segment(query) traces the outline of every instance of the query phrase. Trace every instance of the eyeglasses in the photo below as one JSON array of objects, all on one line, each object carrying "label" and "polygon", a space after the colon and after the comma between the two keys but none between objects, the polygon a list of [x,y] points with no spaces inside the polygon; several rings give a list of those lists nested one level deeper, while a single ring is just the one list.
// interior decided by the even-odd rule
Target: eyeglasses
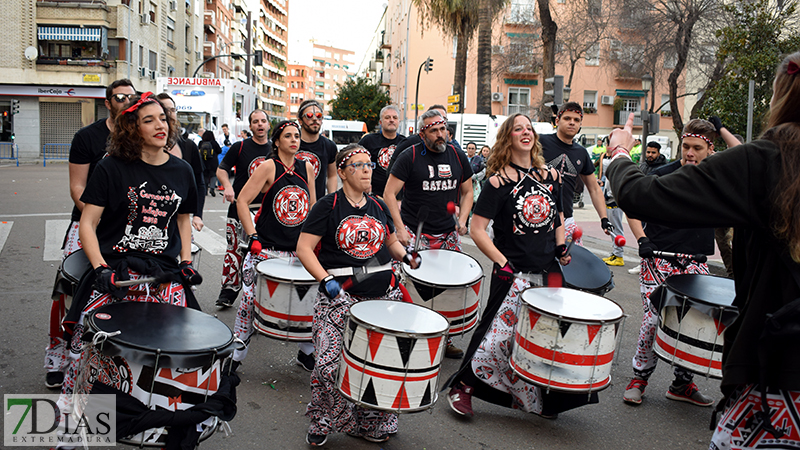
[{"label": "eyeglasses", "polygon": [[318,119],[322,119],[323,115],[321,112],[314,113],[312,112],[308,112],[304,114],[307,119],[311,119],[315,117]]},{"label": "eyeglasses", "polygon": [[118,103],[123,103],[130,99],[133,95],[131,94],[123,94],[120,93],[112,95],[112,98]]},{"label": "eyeglasses", "polygon": [[356,163],[346,164],[346,167],[351,167],[355,169],[355,170],[359,170],[366,169],[366,168],[373,169],[377,166],[375,162],[358,162]]}]

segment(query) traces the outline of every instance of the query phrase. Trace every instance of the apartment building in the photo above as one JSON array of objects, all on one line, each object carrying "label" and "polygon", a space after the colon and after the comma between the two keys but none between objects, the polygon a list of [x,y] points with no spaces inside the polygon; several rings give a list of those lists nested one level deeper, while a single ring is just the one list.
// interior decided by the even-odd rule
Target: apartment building
[{"label": "apartment building", "polygon": [[354,61],[355,52],[321,44],[315,42],[313,45],[313,68],[315,76],[314,83],[314,98],[322,104],[326,115],[330,115],[332,111],[329,102],[336,97],[337,84],[343,83],[350,77],[354,76],[356,69]]},{"label": "apartment building", "polygon": [[309,66],[294,64],[289,64],[287,82],[289,102],[289,112],[290,118],[295,118],[299,109],[299,105],[305,100],[315,98],[315,71]]},{"label": "apartment building", "polygon": [[288,18],[289,4],[288,0],[261,0],[253,28],[254,49],[263,51],[263,64],[255,69],[258,95],[257,105],[268,112],[270,119],[281,120],[289,118],[287,89],[288,37]]}]

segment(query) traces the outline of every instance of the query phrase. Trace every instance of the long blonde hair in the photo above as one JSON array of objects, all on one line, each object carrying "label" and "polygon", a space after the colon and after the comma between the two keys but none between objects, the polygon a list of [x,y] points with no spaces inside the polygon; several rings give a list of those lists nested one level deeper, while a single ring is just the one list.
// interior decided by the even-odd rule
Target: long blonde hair
[{"label": "long blonde hair", "polygon": [[[493,147],[487,162],[487,177],[497,172],[510,163],[512,148],[511,136],[514,126],[515,119],[520,116],[525,118],[532,124],[531,119],[526,115],[518,113],[508,117],[498,130],[496,143]],[[531,160],[534,167],[541,168],[545,167],[545,161],[542,152],[542,148],[537,132],[533,130],[535,142],[531,152]]]}]

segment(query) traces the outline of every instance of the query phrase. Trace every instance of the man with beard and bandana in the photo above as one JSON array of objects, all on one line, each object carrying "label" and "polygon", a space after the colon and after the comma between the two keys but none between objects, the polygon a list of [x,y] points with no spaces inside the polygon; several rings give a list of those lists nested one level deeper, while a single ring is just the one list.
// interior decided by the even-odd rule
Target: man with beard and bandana
[{"label": "man with beard and bandana", "polygon": [[[421,115],[417,125],[422,142],[410,147],[399,156],[390,173],[384,192],[384,200],[391,213],[397,232],[397,239],[408,249],[412,249],[416,239],[421,239],[420,249],[445,249],[461,251],[461,236],[468,232],[467,223],[473,203],[472,178],[473,173],[466,155],[452,145],[446,144],[447,134],[446,121],[438,110],[432,109]],[[423,224],[421,237],[415,235],[418,223],[418,213],[423,205],[430,211]],[[464,353],[449,340],[445,355],[451,358],[460,358]],[[447,208],[449,202],[459,205],[458,223]],[[405,193],[401,212],[396,197],[402,188]]]},{"label": "man with beard and bandana", "polygon": [[358,143],[370,152],[370,157],[372,162],[377,163],[372,175],[372,193],[382,198],[388,175],[387,169],[397,144],[405,138],[405,136],[397,133],[399,125],[399,114],[396,106],[392,105],[386,105],[380,112],[380,131],[366,135]]},{"label": "man with beard and bandana", "polygon": [[[217,178],[224,189],[224,200],[230,202],[227,218],[226,234],[227,248],[223,262],[222,279],[222,287],[215,305],[222,308],[227,308],[232,306],[242,288],[242,264],[246,249],[239,244],[245,237],[234,201],[254,171],[272,152],[268,134],[270,130],[270,125],[267,113],[257,108],[249,116],[250,127],[253,137],[234,143],[220,163],[216,173]],[[253,201],[251,209],[256,210],[260,207],[263,195],[258,195]],[[229,173],[232,169],[236,174],[231,184]]]},{"label": "man with beard and bandana", "polygon": [[323,118],[323,107],[315,100],[305,100],[299,107],[297,116],[301,127],[301,139],[300,148],[295,157],[308,162],[314,167],[315,175],[316,198],[320,199],[328,192],[335,192],[338,187],[337,174],[335,164],[335,159],[337,152],[337,147],[331,140],[320,134]]},{"label": "man with beard and bandana", "polygon": [[[74,136],[70,147],[69,162],[69,191],[74,203],[70,223],[64,240],[62,260],[82,248],[78,234],[80,218],[85,204],[80,199],[97,164],[106,154],[107,141],[114,127],[114,121],[121,112],[128,99],[136,93],[131,81],[127,79],[119,79],[107,86],[105,105],[109,112],[109,116],[82,128]],[[67,365],[67,350],[60,323],[64,316],[66,296],[71,295],[71,289],[64,285],[66,281],[58,274],[52,298],[49,333],[50,337],[46,350],[45,367],[47,371],[45,385],[49,388],[57,388],[61,386]]]}]

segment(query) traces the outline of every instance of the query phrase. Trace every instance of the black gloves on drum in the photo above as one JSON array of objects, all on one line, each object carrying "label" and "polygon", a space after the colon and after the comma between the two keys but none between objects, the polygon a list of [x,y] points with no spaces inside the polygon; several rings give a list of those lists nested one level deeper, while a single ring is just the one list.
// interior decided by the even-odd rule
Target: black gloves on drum
[{"label": "black gloves on drum", "polygon": [[332,275],[329,275],[320,282],[319,290],[326,296],[330,299],[332,299],[338,296],[341,290],[340,284],[336,281]]},{"label": "black gloves on drum", "polygon": [[121,299],[127,295],[128,287],[119,287],[115,285],[115,282],[119,281],[119,278],[115,271],[110,267],[106,265],[101,265],[94,269],[96,278],[93,287],[96,291],[106,294],[110,294],[114,297]]},{"label": "black gloves on drum", "polygon": [[567,245],[565,244],[560,244],[562,245],[557,245],[555,249],[555,253],[557,258],[561,258],[565,256],[566,256],[567,250]]},{"label": "black gloves on drum", "polygon": [[614,233],[614,229],[613,225],[611,225],[608,219],[609,218],[601,218],[601,226],[605,233],[612,234]]},{"label": "black gloves on drum", "polygon": [[639,252],[639,256],[643,258],[650,258],[655,256],[653,252],[659,250],[647,237],[643,237],[638,240]]},{"label": "black gloves on drum", "polygon": [[191,261],[182,261],[179,266],[181,270],[181,276],[183,284],[190,285],[197,285],[202,284],[203,278],[194,268]]},{"label": "black gloves on drum", "polygon": [[514,272],[516,271],[514,267],[508,259],[507,262],[502,267],[497,263],[493,263],[493,271],[499,280],[508,283],[512,283],[514,279]]},{"label": "black gloves on drum", "polygon": [[419,268],[421,264],[421,255],[417,252],[413,252],[411,253],[407,253],[403,256],[402,261],[404,263],[410,266],[412,265],[411,263],[413,260],[416,264],[416,267],[411,267],[414,269]]}]

